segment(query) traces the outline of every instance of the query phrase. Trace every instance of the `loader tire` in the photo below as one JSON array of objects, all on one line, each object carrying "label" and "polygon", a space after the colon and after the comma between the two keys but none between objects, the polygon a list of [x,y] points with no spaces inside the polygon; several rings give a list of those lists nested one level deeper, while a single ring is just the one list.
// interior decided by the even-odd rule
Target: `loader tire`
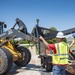
[{"label": "loader tire", "polygon": [[49,56],[45,58],[45,68],[47,72],[52,72],[52,66],[53,68],[52,61],[52,56]]},{"label": "loader tire", "polygon": [[43,56],[41,56],[41,65],[44,69],[45,67],[45,57]]},{"label": "loader tire", "polygon": [[20,60],[15,61],[14,63],[18,66],[22,67],[27,65],[30,61],[31,59],[31,55],[30,51],[26,48],[22,46],[18,46],[16,49],[20,52],[21,52],[23,58]]},{"label": "loader tire", "polygon": [[13,62],[13,57],[9,50],[5,48],[0,48],[0,75],[4,75],[6,73],[12,68]]},{"label": "loader tire", "polygon": [[47,72],[52,72],[52,64],[51,63],[47,63],[45,66]]}]

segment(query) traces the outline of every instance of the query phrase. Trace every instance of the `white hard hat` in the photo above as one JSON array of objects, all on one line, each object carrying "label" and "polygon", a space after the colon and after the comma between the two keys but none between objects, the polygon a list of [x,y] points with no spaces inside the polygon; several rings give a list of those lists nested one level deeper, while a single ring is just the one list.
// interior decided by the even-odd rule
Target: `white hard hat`
[{"label": "white hard hat", "polygon": [[56,38],[65,38],[64,33],[62,32],[58,32],[56,36]]}]

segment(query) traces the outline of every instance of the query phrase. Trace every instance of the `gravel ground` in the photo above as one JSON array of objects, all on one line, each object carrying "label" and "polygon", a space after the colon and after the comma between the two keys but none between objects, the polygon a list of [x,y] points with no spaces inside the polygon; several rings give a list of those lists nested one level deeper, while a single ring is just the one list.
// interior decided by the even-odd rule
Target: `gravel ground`
[{"label": "gravel ground", "polygon": [[6,74],[4,75],[51,75],[51,74],[46,72],[45,69],[41,68],[40,59],[39,60],[38,55],[36,55],[35,47],[31,48],[30,46],[29,50],[31,51],[32,57],[30,63],[25,67],[19,67],[14,64],[13,65],[12,69]]},{"label": "gravel ground", "polygon": [[[30,49],[32,56],[30,63],[26,66],[24,67],[19,67],[14,64],[13,65],[12,69],[6,74],[4,75],[52,75],[52,72],[46,72],[46,70],[41,67],[40,60],[38,57],[38,55],[36,55],[35,47],[31,48],[30,46],[29,50]],[[75,75],[75,74],[72,74],[67,72],[67,74],[65,75]]]}]

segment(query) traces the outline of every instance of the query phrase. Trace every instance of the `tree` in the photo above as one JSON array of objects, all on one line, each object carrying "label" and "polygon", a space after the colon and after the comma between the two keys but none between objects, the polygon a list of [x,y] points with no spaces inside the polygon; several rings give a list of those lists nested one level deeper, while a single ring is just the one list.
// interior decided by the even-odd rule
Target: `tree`
[{"label": "tree", "polygon": [[58,30],[54,27],[51,27],[50,30],[52,30],[56,31]]},{"label": "tree", "polygon": [[[49,43],[55,43],[56,42],[56,38],[54,38],[46,41]],[[58,30],[54,27],[52,27],[48,29],[56,31]],[[45,34],[50,33],[47,29],[45,32]]]},{"label": "tree", "polygon": [[[51,30],[56,31],[58,30],[54,27],[48,28]],[[45,34],[49,33],[51,32],[47,30],[46,29]]]}]

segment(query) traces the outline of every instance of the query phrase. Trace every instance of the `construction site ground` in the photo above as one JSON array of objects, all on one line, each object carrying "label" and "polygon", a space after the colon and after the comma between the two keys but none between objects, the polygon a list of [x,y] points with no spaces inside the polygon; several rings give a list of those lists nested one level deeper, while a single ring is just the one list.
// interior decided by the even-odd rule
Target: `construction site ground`
[{"label": "construction site ground", "polygon": [[[6,74],[4,75],[52,75],[52,72],[46,72],[46,70],[45,69],[41,67],[40,60],[38,57],[38,55],[36,55],[36,51],[35,47],[31,47],[33,48],[29,47],[29,49],[32,55],[30,63],[26,66],[24,67],[19,67],[14,64],[13,65],[12,69]],[[68,72],[66,72],[66,75],[75,75],[75,74],[72,74]],[[71,68],[69,68],[70,71],[72,69],[73,72],[74,70]]]}]

